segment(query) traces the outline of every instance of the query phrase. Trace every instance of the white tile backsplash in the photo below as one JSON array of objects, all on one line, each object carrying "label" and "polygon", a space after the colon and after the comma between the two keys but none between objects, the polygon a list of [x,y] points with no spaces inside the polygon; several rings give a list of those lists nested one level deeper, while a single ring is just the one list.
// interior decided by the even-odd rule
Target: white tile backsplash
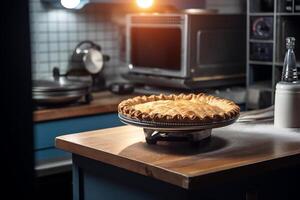
[{"label": "white tile backsplash", "polygon": [[55,22],[49,22],[48,25],[48,31],[51,32],[56,32],[60,29],[58,29],[58,24]]},{"label": "white tile backsplash", "polygon": [[47,53],[39,53],[39,55],[37,57],[37,62],[41,63],[44,62],[44,63],[49,61],[49,54]]},{"label": "white tile backsplash", "polygon": [[33,51],[37,56],[38,54],[39,53],[47,53],[48,51],[49,45],[52,45],[47,42],[40,42],[38,43],[34,43],[33,45],[34,49]]},{"label": "white tile backsplash", "polygon": [[106,65],[107,69],[105,71],[109,76],[113,76],[111,73],[115,72],[114,68],[119,65],[119,35],[117,25],[112,22],[110,16],[107,11],[105,15],[92,8],[77,11],[73,10],[48,8],[43,6],[40,0],[30,0],[30,12],[31,32],[32,54],[32,68],[34,78],[39,78],[53,75],[52,74],[52,68],[56,66],[60,67],[61,72],[65,73],[69,64],[69,60],[76,45],[83,40],[91,40],[102,46],[103,53],[110,55],[111,59]]},{"label": "white tile backsplash", "polygon": [[53,61],[58,61],[59,59],[59,53],[57,52],[51,52],[53,53],[49,53],[50,57],[50,61],[52,62]]},{"label": "white tile backsplash", "polygon": [[49,52],[58,52],[59,51],[59,47],[58,43],[55,43],[53,42],[49,44]]},{"label": "white tile backsplash", "polygon": [[78,23],[72,22],[70,22],[66,25],[68,26],[68,30],[71,32],[73,32],[77,33],[78,29]]},{"label": "white tile backsplash", "polygon": [[69,47],[68,44],[69,46],[68,42],[61,42],[57,45],[59,45],[59,51],[68,51],[69,49]]},{"label": "white tile backsplash", "polygon": [[47,32],[48,30],[48,23],[44,22],[36,22],[32,23],[32,27],[34,31],[35,29],[35,32]]},{"label": "white tile backsplash", "polygon": [[33,22],[47,22],[48,20],[48,15],[47,13],[39,12],[34,12],[33,8],[32,10],[31,8],[30,21]]},{"label": "white tile backsplash", "polygon": [[33,35],[32,41],[35,42],[39,43],[42,42],[48,42],[48,35],[49,35],[48,33],[40,32],[38,31],[41,29],[37,29]]},{"label": "white tile backsplash", "polygon": [[69,33],[67,32],[59,32],[58,37],[60,42],[61,41],[68,41],[71,39],[68,37]]},{"label": "white tile backsplash", "polygon": [[78,36],[77,32],[70,32],[69,31],[68,36],[69,41],[77,41],[78,40]]},{"label": "white tile backsplash", "polygon": [[48,33],[49,41],[50,43],[54,42],[58,42],[58,33],[56,32],[50,32]]},{"label": "white tile backsplash", "polygon": [[59,20],[58,23],[59,21],[58,26],[59,33],[60,32],[67,32],[68,30],[68,22],[62,21]]}]

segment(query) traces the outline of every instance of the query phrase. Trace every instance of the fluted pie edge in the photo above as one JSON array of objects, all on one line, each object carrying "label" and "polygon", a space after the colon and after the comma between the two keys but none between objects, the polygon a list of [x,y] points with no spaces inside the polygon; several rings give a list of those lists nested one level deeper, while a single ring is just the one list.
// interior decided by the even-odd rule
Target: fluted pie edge
[{"label": "fluted pie edge", "polygon": [[[223,121],[232,119],[236,118],[240,114],[240,110],[239,106],[232,101],[209,95],[202,93],[197,94],[163,95],[139,96],[122,101],[118,106],[118,112],[122,115],[135,120],[139,120],[157,122],[200,123],[210,123]],[[155,111],[155,106],[151,107],[151,112],[140,111],[144,109],[136,109],[137,105],[141,108],[143,108],[143,105],[150,107],[149,102],[165,102],[162,100],[172,100],[168,101],[172,105],[177,103],[171,101],[177,101],[184,100],[183,103],[188,103],[189,100],[193,104],[197,105],[197,107],[193,108],[193,105],[187,105],[187,107],[180,105],[179,108],[170,109],[166,109],[168,113],[161,113],[159,109]],[[180,111],[178,114],[178,110]]]}]

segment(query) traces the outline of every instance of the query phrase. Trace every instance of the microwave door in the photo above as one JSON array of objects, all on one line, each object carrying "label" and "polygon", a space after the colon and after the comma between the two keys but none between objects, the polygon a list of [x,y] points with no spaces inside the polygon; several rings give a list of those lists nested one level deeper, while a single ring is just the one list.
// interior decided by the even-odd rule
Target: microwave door
[{"label": "microwave door", "polygon": [[129,57],[131,66],[133,71],[137,72],[153,74],[168,76],[181,76],[183,68],[182,67],[184,62],[182,49],[183,45],[182,43],[184,35],[181,27],[175,26],[171,27],[147,26],[135,26],[131,27],[130,34],[130,55]]},{"label": "microwave door", "polygon": [[243,64],[245,59],[245,55],[243,55],[245,44],[238,41],[243,41],[244,33],[243,31],[226,29],[215,29],[213,30],[201,30],[197,32],[197,40],[196,57],[197,69],[201,70],[201,75],[208,76],[221,74],[230,74],[235,71],[237,67],[239,68],[244,67]]}]

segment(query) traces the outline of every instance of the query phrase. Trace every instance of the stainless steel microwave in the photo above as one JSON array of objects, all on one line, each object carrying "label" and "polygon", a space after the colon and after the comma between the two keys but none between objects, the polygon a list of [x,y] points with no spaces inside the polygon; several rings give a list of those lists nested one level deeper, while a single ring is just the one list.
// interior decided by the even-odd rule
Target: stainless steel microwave
[{"label": "stainless steel microwave", "polygon": [[[160,81],[149,81],[155,84],[168,83],[168,78],[176,79],[187,82],[201,84],[201,81],[206,83],[211,82],[210,85],[222,84],[244,79],[245,75],[246,49],[246,19],[244,15],[204,14],[185,14],[176,13],[172,14],[133,14],[127,15],[126,36],[126,57],[132,81],[145,81],[149,83],[148,79],[150,74],[152,80],[158,77]],[[166,78],[166,81],[161,80]]]}]

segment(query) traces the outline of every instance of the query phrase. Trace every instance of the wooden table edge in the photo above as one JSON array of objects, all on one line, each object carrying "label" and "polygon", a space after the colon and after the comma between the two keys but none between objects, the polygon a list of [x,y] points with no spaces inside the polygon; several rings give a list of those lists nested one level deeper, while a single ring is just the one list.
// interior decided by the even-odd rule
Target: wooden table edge
[{"label": "wooden table edge", "polygon": [[[207,177],[212,177],[218,174],[223,173],[231,173],[235,170],[237,171],[246,169],[249,175],[254,172],[257,167],[261,166],[270,165],[274,163],[280,164],[278,166],[287,166],[299,163],[300,165],[300,150],[296,150],[283,154],[279,156],[274,156],[270,158],[264,157],[258,160],[252,160],[245,162],[241,162],[234,165],[222,166],[217,169],[213,169],[205,172],[201,172],[195,175],[191,176],[174,172],[161,167],[149,164],[136,160],[113,154],[85,146],[72,142],[70,142],[64,139],[64,136],[60,136],[56,138],[55,143],[56,147],[69,152],[85,157],[118,167],[143,175],[167,182],[185,189],[190,189],[197,185],[205,185],[205,181]],[[175,178],[169,178],[168,176],[162,177],[157,177],[151,173],[152,171],[157,172],[167,173],[166,175],[172,176]],[[138,168],[142,165],[142,170],[133,169],[128,166],[133,165]],[[127,161],[123,162],[123,166],[117,165],[121,161]],[[291,162],[290,158],[298,159],[295,161]],[[82,148],[80,152],[77,151],[78,148]],[[268,166],[268,170],[272,168],[272,166]],[[280,163],[281,161],[285,161],[282,165]],[[199,181],[201,181],[204,183],[199,184]],[[94,155],[98,155],[96,159]]]},{"label": "wooden table edge", "polygon": [[[116,167],[122,168],[131,172],[134,172],[143,175],[175,185],[181,187],[185,189],[189,189],[190,181],[190,177],[183,174],[177,173],[158,166],[152,165],[136,160],[127,158],[120,155],[115,155],[107,152],[101,151],[85,146],[79,144],[75,144],[61,139],[63,136],[55,138],[55,144],[56,148],[78,155],[94,160],[98,161],[115,166]],[[81,152],[74,150],[79,147],[82,148]],[[117,164],[123,161],[127,161],[121,166]],[[163,176],[157,177],[156,173],[163,174]],[[94,155],[93,150],[97,154],[96,158]],[[132,168],[133,165],[136,168]]]}]

